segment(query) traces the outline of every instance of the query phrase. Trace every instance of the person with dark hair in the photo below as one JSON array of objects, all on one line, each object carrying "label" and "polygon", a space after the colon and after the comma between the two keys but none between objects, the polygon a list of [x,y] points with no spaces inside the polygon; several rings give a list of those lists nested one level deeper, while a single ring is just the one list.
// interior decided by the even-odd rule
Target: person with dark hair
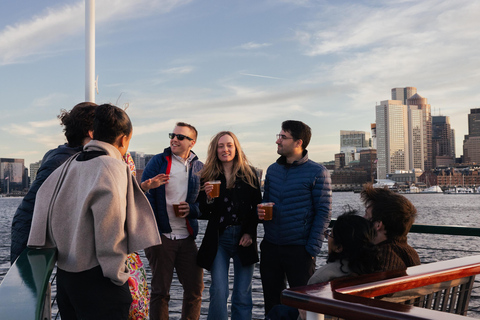
[{"label": "person with dark hair", "polygon": [[128,319],[129,310],[132,300],[128,284],[129,273],[126,267],[127,254],[161,243],[158,231],[155,227],[155,218],[147,200],[123,158],[127,151],[132,134],[132,125],[128,116],[121,108],[107,104],[97,106],[95,113],[93,140],[85,145],[83,152],[70,158],[48,177],[38,191],[28,244],[31,248],[46,248],[53,247],[57,249],[57,301],[62,319]]},{"label": "person with dark hair", "polygon": [[[273,219],[263,222],[265,235],[261,244],[260,271],[264,296],[265,308],[266,315],[274,305],[280,304],[281,291],[286,288],[286,279],[290,287],[306,285],[308,280],[315,270],[316,257],[321,248],[323,237],[323,230],[327,228],[331,215],[331,180],[328,170],[322,165],[308,159],[307,147],[311,137],[311,130],[309,126],[300,121],[289,120],[282,123],[282,130],[277,136],[277,152],[280,156],[275,163],[268,168],[264,185],[263,202],[274,202],[273,211]],[[259,219],[264,220],[265,211],[260,204],[257,210]]]},{"label": "person with dark hair", "polygon": [[[257,235],[257,220],[256,206],[261,200],[261,193],[259,180],[255,170],[249,163],[236,136],[231,131],[221,131],[213,137],[209,145],[206,163],[201,173],[202,183],[205,192],[201,192],[198,197],[202,218],[209,220],[197,259],[198,264],[211,272],[210,300],[207,320],[228,320],[227,302],[229,294],[229,274],[230,260],[233,260],[234,275],[233,290],[231,301],[231,320],[252,319],[252,281],[255,263],[258,262]],[[214,187],[209,181],[221,181],[219,195],[215,198],[210,197]]]},{"label": "person with dark hair", "polygon": [[[197,131],[192,125],[179,121],[170,135],[170,146],[161,153],[154,156],[148,163],[143,173],[141,187],[145,191],[156,218],[156,223],[162,239],[162,245],[152,247],[145,250],[145,254],[148,260],[152,272],[150,308],[150,320],[169,319],[168,303],[170,298],[170,291],[174,270],[176,271],[178,278],[184,289],[181,319],[199,319],[201,308],[202,292],[204,287],[203,280],[203,269],[197,265],[196,260],[198,251],[195,241],[198,231],[198,218],[200,214],[199,205],[196,201],[200,188],[200,177],[199,173],[203,166],[194,152],[191,150],[197,141]],[[167,183],[160,186],[153,185],[152,178],[162,174],[167,175]],[[173,204],[179,204],[178,215],[175,214]]]},{"label": "person with dark hair", "polygon": [[11,234],[11,243],[10,260],[12,264],[27,246],[28,237],[30,230],[36,195],[37,191],[50,174],[70,157],[76,153],[81,151],[84,145],[92,139],[93,135],[93,123],[96,104],[89,102],[78,103],[71,111],[62,110],[58,117],[64,127],[64,132],[67,139],[67,143],[49,151],[45,154],[41,162],[41,165],[37,173],[36,177],[15,213],[12,221]]},{"label": "person with dark hair", "polygon": [[407,242],[407,235],[414,223],[417,211],[413,204],[405,197],[386,188],[374,188],[372,184],[365,184],[361,192],[361,198],[366,207],[364,219],[365,218],[373,222],[377,232],[375,242],[379,247],[382,253],[382,259],[381,271],[404,269],[408,267],[420,264],[420,259],[417,252]]},{"label": "person with dark hair", "polygon": [[[328,251],[327,264],[316,270],[312,277],[308,280],[308,284],[312,284],[326,282],[341,277],[367,274],[380,271],[380,264],[381,258],[380,253],[377,247],[373,242],[376,234],[373,223],[357,215],[355,211],[348,211],[338,217],[334,225],[333,229],[326,229],[324,234],[328,241]],[[283,305],[276,305],[267,316],[265,320],[278,320],[297,319],[299,312],[297,309]],[[305,312],[300,310],[301,318],[305,320]]]}]

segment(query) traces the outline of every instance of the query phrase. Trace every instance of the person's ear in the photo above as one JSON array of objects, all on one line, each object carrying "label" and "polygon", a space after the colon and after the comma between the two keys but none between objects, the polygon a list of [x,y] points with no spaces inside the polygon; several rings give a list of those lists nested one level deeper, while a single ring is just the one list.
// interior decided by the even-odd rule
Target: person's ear
[{"label": "person's ear", "polygon": [[383,222],[381,221],[375,221],[373,224],[375,229],[377,232],[383,230],[384,228]]},{"label": "person's ear", "polygon": [[88,136],[92,139],[93,139],[93,130],[89,130],[88,132]]}]

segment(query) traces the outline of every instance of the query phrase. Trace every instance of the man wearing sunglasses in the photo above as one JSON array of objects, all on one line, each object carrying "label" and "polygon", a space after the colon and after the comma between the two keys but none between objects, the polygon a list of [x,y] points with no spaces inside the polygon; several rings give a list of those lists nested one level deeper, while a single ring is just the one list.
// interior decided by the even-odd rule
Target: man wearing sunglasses
[{"label": "man wearing sunglasses", "polygon": [[[144,250],[152,271],[150,310],[150,319],[169,319],[168,304],[170,297],[169,293],[174,269],[184,290],[182,313],[181,319],[199,319],[203,286],[203,269],[196,265],[197,247],[194,240],[198,232],[198,223],[199,209],[195,202],[200,189],[200,177],[197,173],[203,168],[203,164],[191,150],[197,139],[197,130],[189,124],[180,121],[175,127],[172,133],[169,133],[170,145],[164,152],[156,155],[149,161],[142,175],[142,189],[147,192],[147,197],[155,214],[157,224],[162,240],[162,244]],[[150,183],[158,174],[166,174],[169,178],[167,183],[158,187],[149,190]],[[181,216],[176,216],[173,207],[173,203],[180,203],[179,211]]]},{"label": "man wearing sunglasses", "polygon": [[[275,163],[268,168],[265,181],[263,202],[273,202],[273,220],[263,222],[265,234],[264,238],[260,246],[261,250],[260,267],[266,314],[276,305],[281,303],[280,299],[282,290],[286,288],[286,279],[290,287],[305,286],[315,270],[315,260],[321,249],[324,229],[328,226],[331,215],[331,180],[327,169],[323,166],[308,159],[307,147],[311,137],[311,130],[309,126],[300,121],[289,120],[282,123],[282,129],[276,140],[277,152],[280,156]],[[265,212],[259,205],[258,210],[259,219],[264,220]]]}]

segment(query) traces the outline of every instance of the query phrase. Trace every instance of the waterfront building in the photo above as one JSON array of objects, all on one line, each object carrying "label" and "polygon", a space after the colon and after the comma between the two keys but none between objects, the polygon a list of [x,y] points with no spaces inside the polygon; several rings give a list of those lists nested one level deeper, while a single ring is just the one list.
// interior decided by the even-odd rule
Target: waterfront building
[{"label": "waterfront building", "polygon": [[[433,168],[432,161],[432,128],[431,107],[426,98],[422,97],[417,93],[407,99],[407,104],[410,111],[418,110],[417,118],[420,115],[422,123],[423,130],[420,136],[415,136],[413,132],[414,140],[411,140],[410,153],[422,150],[422,163],[415,162],[411,163],[411,169],[429,170]],[[411,127],[408,131],[413,131],[417,128]],[[418,149],[421,143],[421,150]],[[420,138],[421,142],[416,140]],[[419,161],[418,157],[416,160]]]},{"label": "waterfront building", "polygon": [[376,123],[371,123],[371,146],[373,149],[377,149],[376,132]]},{"label": "waterfront building", "polygon": [[468,124],[469,134],[465,136],[463,143],[463,154],[465,163],[474,164],[480,164],[480,108],[470,109],[470,113],[468,116]]},{"label": "waterfront building", "polygon": [[450,118],[447,116],[432,116],[432,164],[434,168],[440,166],[452,166],[455,162],[455,154],[454,135],[454,131],[451,127],[450,122]]},{"label": "waterfront building", "polygon": [[392,96],[398,99],[381,101],[376,107],[376,146],[378,159],[377,166],[377,179],[386,179],[387,175],[397,171],[428,170],[432,169],[432,147],[431,106],[428,104],[427,99],[419,95],[414,87],[409,87],[405,88],[396,88],[392,89]]},{"label": "waterfront building", "polygon": [[337,153],[339,154],[335,154],[335,164],[334,169],[337,170],[345,167],[345,153]]},{"label": "waterfront building", "polygon": [[407,105],[407,99],[408,99],[417,93],[417,89],[414,87],[407,87],[403,88],[395,88],[391,89],[391,99],[393,100],[397,100],[401,101],[403,105]]},{"label": "waterfront building", "polygon": [[23,175],[25,174],[24,159],[0,158],[0,185],[1,193],[7,193],[18,192],[22,191],[28,187],[26,177]]},{"label": "waterfront building", "polygon": [[29,185],[34,181],[35,181],[37,173],[41,165],[42,161],[40,159],[40,161],[33,163],[30,164],[30,181]]},{"label": "waterfront building", "polygon": [[377,179],[386,179],[388,173],[393,173],[398,170],[409,170],[410,165],[409,160],[409,150],[408,117],[407,106],[403,104],[401,100],[386,100],[381,102],[376,107],[376,120],[377,162]]},{"label": "waterfront building", "polygon": [[349,165],[351,161],[359,160],[360,151],[367,148],[370,148],[370,134],[364,131],[346,130],[340,130],[340,152],[345,154],[345,165]]}]

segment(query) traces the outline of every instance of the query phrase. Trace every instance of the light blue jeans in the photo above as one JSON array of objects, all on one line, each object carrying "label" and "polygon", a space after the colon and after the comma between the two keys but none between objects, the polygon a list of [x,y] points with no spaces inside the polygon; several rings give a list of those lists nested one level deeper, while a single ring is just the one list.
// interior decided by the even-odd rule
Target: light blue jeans
[{"label": "light blue jeans", "polygon": [[227,302],[229,294],[229,280],[228,276],[230,263],[230,259],[233,258],[234,274],[234,278],[233,291],[231,300],[231,320],[239,320],[252,319],[252,281],[254,269],[254,264],[247,266],[242,266],[240,259],[237,252],[237,248],[241,237],[241,226],[231,226],[226,229],[219,239],[219,244],[216,256],[211,269],[211,276],[212,282],[209,290],[210,294],[210,302],[207,320],[228,320]]}]

